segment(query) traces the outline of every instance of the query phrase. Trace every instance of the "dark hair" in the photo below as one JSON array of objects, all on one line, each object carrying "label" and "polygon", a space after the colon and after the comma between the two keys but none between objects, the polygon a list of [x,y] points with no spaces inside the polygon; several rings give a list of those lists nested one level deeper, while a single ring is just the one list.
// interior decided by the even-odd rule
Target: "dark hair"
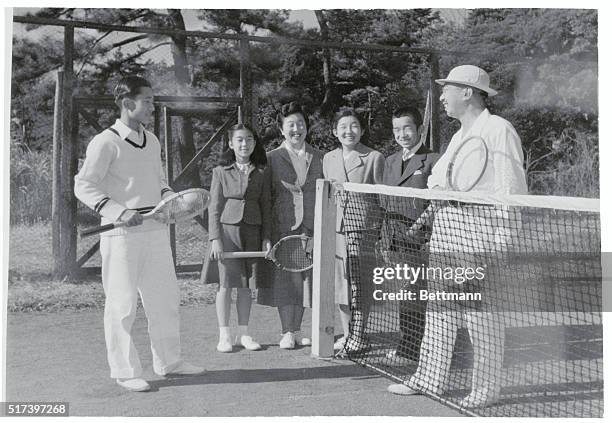
[{"label": "dark hair", "polygon": [[404,117],[406,116],[411,117],[414,123],[418,128],[423,124],[423,120],[422,116],[420,112],[417,108],[409,106],[401,107],[394,110],[392,114],[393,119]]},{"label": "dark hair", "polygon": [[356,118],[358,121],[362,130],[364,133],[366,129],[361,116],[352,108],[346,107],[342,107],[334,116],[332,127],[332,129],[336,129],[338,123],[343,117],[347,117],[351,116]]},{"label": "dark hair", "polygon": [[[266,166],[267,162],[266,152],[258,137],[257,133],[249,127],[241,123],[231,126],[227,133],[228,141],[232,139],[234,132],[241,130],[247,130],[253,135],[255,142],[255,146],[253,152],[251,153],[250,160],[252,164],[258,167]],[[219,164],[224,166],[231,164],[236,160],[234,151],[229,146],[227,142],[219,160]]]},{"label": "dark hair", "polygon": [[114,96],[115,102],[120,109],[121,107],[121,100],[125,98],[133,98],[140,93],[140,89],[145,87],[152,88],[150,82],[146,79],[142,77],[134,75],[130,75],[120,79],[114,89]]},{"label": "dark hair", "polygon": [[309,129],[309,118],[308,114],[302,104],[296,101],[292,101],[292,102],[282,105],[277,115],[277,121],[279,128],[282,133],[282,127],[284,119],[289,116],[295,114],[301,114],[305,121],[307,132]]}]

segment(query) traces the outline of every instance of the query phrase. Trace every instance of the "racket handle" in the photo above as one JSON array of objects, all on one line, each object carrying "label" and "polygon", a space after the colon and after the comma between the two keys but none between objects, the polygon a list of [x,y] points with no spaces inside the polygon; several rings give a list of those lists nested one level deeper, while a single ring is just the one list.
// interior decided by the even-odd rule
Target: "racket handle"
[{"label": "racket handle", "polygon": [[91,236],[121,227],[125,226],[125,222],[117,222],[87,229],[82,230],[80,233],[80,237],[83,238]]},{"label": "racket handle", "polygon": [[268,253],[264,251],[253,251],[251,252],[224,252],[223,254],[223,258],[226,259],[230,259],[251,258],[264,258],[266,257]]}]

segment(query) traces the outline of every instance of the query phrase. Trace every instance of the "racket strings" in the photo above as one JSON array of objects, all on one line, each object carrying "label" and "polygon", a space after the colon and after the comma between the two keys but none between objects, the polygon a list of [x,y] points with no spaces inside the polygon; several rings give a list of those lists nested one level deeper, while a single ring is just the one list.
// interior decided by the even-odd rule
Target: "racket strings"
[{"label": "racket strings", "polygon": [[199,215],[206,209],[208,197],[205,191],[200,192],[199,190],[185,193],[180,193],[175,197],[171,198],[161,206],[155,216],[155,220],[162,220],[167,223],[183,220]]},{"label": "racket strings", "polygon": [[471,136],[464,141],[454,152],[448,166],[447,173],[447,181],[450,188],[457,191],[469,191],[473,189],[481,179],[487,166],[488,156],[488,150],[485,141],[481,137],[475,136]]},{"label": "racket strings", "polygon": [[275,260],[281,268],[296,270],[305,269],[311,266],[313,262],[312,245],[306,238],[291,238],[286,240],[282,241],[274,253]]}]

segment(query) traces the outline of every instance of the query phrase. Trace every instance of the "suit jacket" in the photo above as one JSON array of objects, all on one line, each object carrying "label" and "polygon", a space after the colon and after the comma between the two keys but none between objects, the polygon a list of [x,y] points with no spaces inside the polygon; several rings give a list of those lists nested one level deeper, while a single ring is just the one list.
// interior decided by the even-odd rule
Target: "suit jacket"
[{"label": "suit jacket", "polygon": [[[323,171],[325,178],[338,182],[349,182],[369,184],[379,184],[383,182],[384,164],[384,155],[360,143],[354,148],[358,155],[353,155],[351,159],[345,163],[343,158],[342,147],[338,148],[326,154],[323,159]],[[343,225],[347,226],[346,230],[360,230],[370,228],[377,225],[372,219],[379,221],[376,215],[380,212],[378,201],[370,196],[358,195],[355,199],[353,204],[349,204],[350,198],[342,197],[337,214],[336,229],[340,233],[343,229]],[[345,214],[348,220],[344,222]]]},{"label": "suit jacket", "polygon": [[269,180],[266,176],[268,170],[258,167],[252,168],[248,175],[241,174],[235,163],[224,166],[219,166],[213,169],[210,204],[208,208],[209,216],[209,240],[221,239],[222,224],[230,224],[235,225],[241,222],[254,225],[262,225],[262,239],[270,239],[271,218],[270,213],[270,188],[268,184]]},{"label": "suit jacket", "polygon": [[[405,250],[412,251],[420,249],[421,245],[406,243],[404,233],[408,225],[419,218],[428,205],[427,201],[408,197],[382,196],[381,205],[386,211],[381,239],[383,250]],[[387,157],[385,161],[384,184],[388,185],[423,189],[427,189],[427,182],[433,168],[440,155],[432,152],[422,145],[408,161],[402,173],[402,159],[403,151],[401,150]]]},{"label": "suit jacket", "polygon": [[267,153],[268,163],[268,176],[271,189],[271,203],[273,228],[275,233],[279,236],[297,229],[302,225],[312,233],[314,224],[314,214],[316,195],[316,180],[323,177],[322,162],[323,154],[319,151],[306,143],[305,152],[308,165],[307,175],[304,183],[300,185],[297,175],[288,152],[283,145]]},{"label": "suit jacket", "polygon": [[[433,167],[439,158],[439,154],[433,152],[422,145],[409,160],[403,172],[402,171],[402,150],[399,151],[387,157],[385,161],[383,183],[386,185],[415,188],[420,189],[426,189],[428,178],[431,174]],[[406,198],[391,197],[386,197],[385,205],[386,211],[394,212],[414,220],[418,218],[427,206],[426,202],[422,200],[406,201]]]}]

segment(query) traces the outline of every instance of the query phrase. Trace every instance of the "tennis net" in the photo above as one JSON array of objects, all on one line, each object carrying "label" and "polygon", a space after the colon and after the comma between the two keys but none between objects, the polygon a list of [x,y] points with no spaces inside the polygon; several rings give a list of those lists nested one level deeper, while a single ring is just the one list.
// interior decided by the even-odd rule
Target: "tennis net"
[{"label": "tennis net", "polygon": [[445,192],[346,183],[336,193],[337,212],[342,218],[341,231],[345,246],[339,255],[346,275],[352,313],[350,336],[343,351],[349,359],[471,415],[498,416],[601,417],[603,412],[602,277],[601,264],[599,200],[593,199],[540,196],[499,196],[476,193]]}]

